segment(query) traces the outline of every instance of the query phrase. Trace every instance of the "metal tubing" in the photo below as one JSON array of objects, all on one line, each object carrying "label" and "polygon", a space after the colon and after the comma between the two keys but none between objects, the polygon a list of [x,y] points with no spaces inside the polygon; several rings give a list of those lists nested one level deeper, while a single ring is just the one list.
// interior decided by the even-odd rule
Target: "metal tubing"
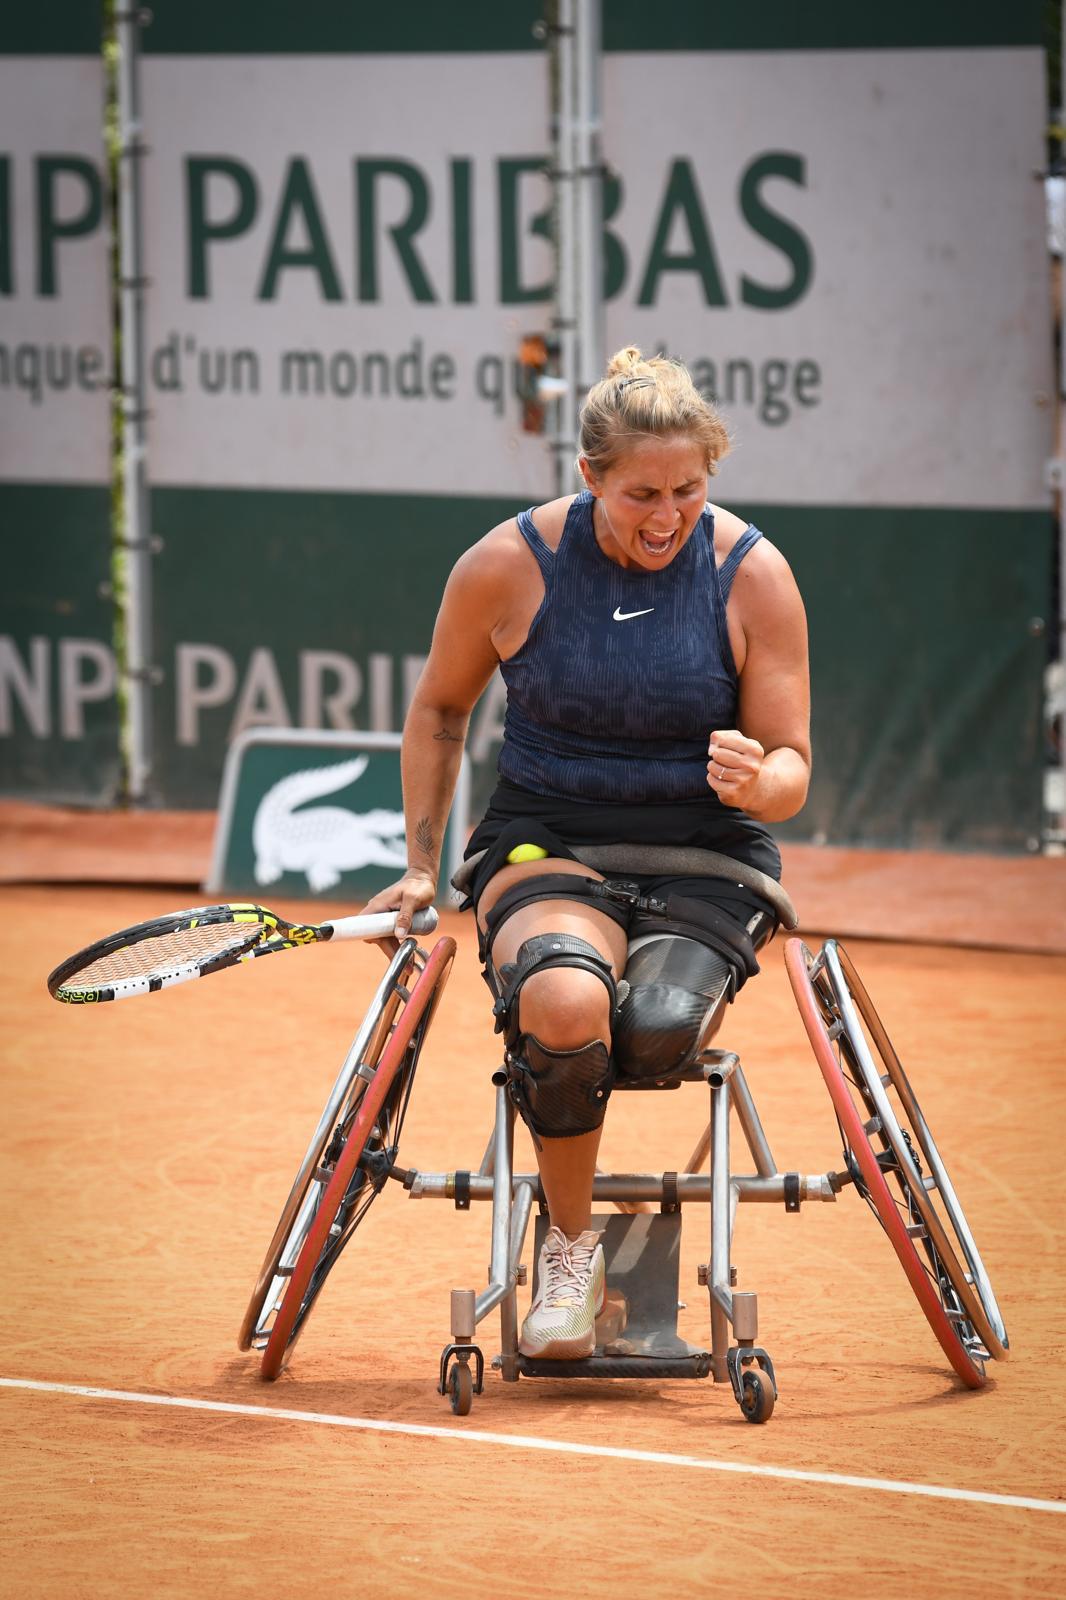
[{"label": "metal tubing", "polygon": [[477,1297],[475,1308],[475,1324],[480,1323],[487,1315],[504,1301],[506,1296],[513,1290],[513,1286],[504,1282],[492,1281]]},{"label": "metal tubing", "polygon": [[510,1245],[510,1274],[511,1292],[500,1300],[501,1334],[500,1370],[504,1381],[517,1381],[519,1375],[517,1368],[518,1324],[516,1287],[520,1262],[534,1197],[534,1190],[528,1184],[519,1184],[514,1192],[511,1216]]},{"label": "metal tubing", "polygon": [[724,1230],[725,1263],[722,1262],[723,1232],[721,1221],[728,1214],[729,1156],[728,1122],[729,1114],[729,1088],[727,1080],[710,1089],[709,1154],[710,1163],[709,1180],[711,1195],[711,1257],[708,1269],[712,1355],[712,1374],[716,1382],[729,1381],[727,1358],[729,1339],[728,1308],[722,1305],[718,1292],[719,1282],[723,1275],[727,1294],[730,1276],[729,1259],[729,1229]]},{"label": "metal tubing", "polygon": [[[512,1192],[511,1157],[512,1131],[511,1108],[506,1085],[501,1083],[496,1089],[496,1117],[494,1133],[494,1172],[491,1180],[493,1205],[491,1235],[490,1283],[477,1299],[475,1310],[475,1322],[479,1322],[508,1296],[514,1294],[514,1274],[511,1267],[511,1214]],[[471,1187],[479,1180],[471,1178]]]},{"label": "metal tubing", "polygon": [[718,1087],[729,1078],[739,1069],[739,1059],[734,1052],[708,1051],[701,1057],[700,1062],[704,1070],[705,1080],[711,1087]]},{"label": "metal tubing", "polygon": [[126,633],[125,668],[129,709],[128,764],[128,793],[131,801],[147,800],[152,764],[151,694],[153,670],[151,620],[152,559],[146,465],[146,420],[147,412],[141,188],[141,162],[144,156],[139,91],[139,49],[142,12],[131,5],[117,13],[118,68],[117,75],[120,151],[118,174],[118,219],[120,276],[121,366],[120,370],[125,521]]},{"label": "metal tubing", "polygon": [[475,1305],[475,1295],[473,1290],[465,1289],[452,1289],[451,1294],[451,1334],[453,1342],[468,1343],[473,1340],[475,1329],[474,1313]]},{"label": "metal tubing", "polygon": [[738,1291],[733,1297],[732,1306],[734,1334],[738,1341],[754,1343],[758,1336],[757,1297],[755,1293]]},{"label": "metal tubing", "polygon": [[743,1071],[738,1063],[732,1078],[734,1106],[750,1152],[756,1164],[758,1173],[763,1177],[773,1177],[778,1171]]},{"label": "metal tubing", "polygon": [[[594,1177],[592,1193],[595,1201],[661,1202],[666,1198],[661,1174],[602,1174]],[[784,1205],[786,1173],[777,1173],[770,1176],[744,1175],[732,1177],[731,1184],[738,1201]],[[410,1188],[411,1197],[454,1199],[454,1173],[418,1173],[413,1176]],[[678,1198],[683,1203],[706,1203],[712,1201],[713,1179],[706,1174],[679,1173],[677,1179]],[[798,1174],[800,1200],[834,1202],[836,1198],[827,1174]],[[494,1198],[494,1180],[471,1174],[469,1184],[471,1201],[488,1201]],[[521,1185],[529,1185],[536,1192],[539,1177],[532,1173],[517,1173],[511,1177],[512,1193]]]},{"label": "metal tubing", "polygon": [[725,1083],[712,1090],[711,1250],[710,1279],[713,1293],[725,1310],[730,1311],[730,1248],[733,1201],[730,1193],[729,1084]]},{"label": "metal tubing", "polygon": [[727,1353],[729,1346],[729,1325],[727,1316],[712,1294],[711,1300],[712,1358],[712,1374],[715,1382],[729,1382],[729,1375],[727,1361]]},{"label": "metal tubing", "polygon": [[[645,1213],[653,1209],[648,1201],[641,1200],[617,1199],[612,1202],[616,1209],[622,1214],[636,1214]],[[604,1173],[602,1168],[597,1165],[595,1169],[596,1176],[610,1176]]]},{"label": "metal tubing", "polygon": [[517,1274],[534,1198],[534,1190],[529,1184],[519,1183],[514,1189],[511,1219],[510,1248],[510,1262],[513,1273]]}]

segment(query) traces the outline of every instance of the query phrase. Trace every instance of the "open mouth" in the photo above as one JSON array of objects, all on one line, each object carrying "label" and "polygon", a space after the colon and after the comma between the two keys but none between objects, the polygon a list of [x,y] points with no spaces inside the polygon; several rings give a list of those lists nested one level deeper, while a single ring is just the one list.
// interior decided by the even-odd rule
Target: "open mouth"
[{"label": "open mouth", "polygon": [[642,549],[651,556],[658,557],[668,553],[675,544],[677,536],[676,532],[667,534],[653,534],[643,531],[639,531],[638,536]]}]

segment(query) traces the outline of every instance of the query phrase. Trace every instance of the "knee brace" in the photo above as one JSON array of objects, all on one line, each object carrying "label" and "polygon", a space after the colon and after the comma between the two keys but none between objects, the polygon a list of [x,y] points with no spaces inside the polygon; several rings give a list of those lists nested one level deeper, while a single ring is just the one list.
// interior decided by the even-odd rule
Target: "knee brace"
[{"label": "knee brace", "polygon": [[504,964],[497,976],[491,965],[486,967],[486,976],[495,995],[494,1014],[496,1018],[496,1031],[503,1032],[508,1047],[515,1048],[521,1036],[519,1017],[519,996],[524,985],[534,973],[560,968],[569,968],[587,972],[599,979],[607,989],[610,1008],[610,1024],[613,1028],[619,997],[619,987],[615,983],[610,962],[593,945],[577,936],[561,933],[548,933],[531,937],[519,946],[514,963]]},{"label": "knee brace", "polygon": [[604,983],[609,999],[611,1029],[615,1023],[619,998],[626,988],[615,984],[610,962],[590,943],[572,934],[549,933],[531,937],[518,948],[515,961],[500,968],[495,1008],[497,1030],[503,1032],[507,1047],[506,1064],[510,1097],[535,1138],[566,1138],[592,1131],[602,1125],[614,1075],[607,1044],[600,1040],[568,1050],[554,1050],[542,1044],[535,1036],[521,1031],[518,1005],[522,988],[533,974],[562,967],[588,972]]},{"label": "knee brace", "polygon": [[628,993],[621,1005],[614,1033],[614,1055],[619,1074],[630,1077],[652,1076],[686,1068],[714,1034],[735,988],[734,969],[721,953],[695,939],[667,931],[645,934],[630,943],[626,969]]},{"label": "knee brace", "polygon": [[536,1140],[574,1137],[594,1131],[602,1125],[614,1075],[607,1046],[601,1039],[571,1050],[553,1050],[528,1033],[521,1038],[520,1049],[507,1055],[509,1094]]}]

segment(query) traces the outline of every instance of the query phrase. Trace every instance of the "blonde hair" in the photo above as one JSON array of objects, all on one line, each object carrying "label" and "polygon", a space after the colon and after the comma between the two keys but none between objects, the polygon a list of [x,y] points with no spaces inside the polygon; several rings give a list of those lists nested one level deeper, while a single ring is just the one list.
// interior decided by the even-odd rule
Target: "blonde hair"
[{"label": "blonde hair", "polygon": [[600,478],[625,454],[627,443],[639,437],[686,435],[704,452],[707,473],[713,475],[730,446],[728,428],[719,413],[697,390],[684,363],[662,355],[645,357],[637,347],[621,348],[609,361],[606,376],[591,388],[581,412],[579,436],[581,454],[595,477]]}]

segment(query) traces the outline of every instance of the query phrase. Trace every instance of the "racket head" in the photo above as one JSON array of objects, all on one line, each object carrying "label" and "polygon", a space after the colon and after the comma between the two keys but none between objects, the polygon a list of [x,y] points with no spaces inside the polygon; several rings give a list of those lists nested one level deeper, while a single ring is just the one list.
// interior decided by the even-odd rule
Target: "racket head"
[{"label": "racket head", "polygon": [[262,941],[287,930],[290,925],[266,908],[248,903],[232,903],[191,908],[148,920],[111,934],[82,949],[58,965],[46,980],[51,997],[68,1004],[91,1004],[153,992],[234,964]]}]

